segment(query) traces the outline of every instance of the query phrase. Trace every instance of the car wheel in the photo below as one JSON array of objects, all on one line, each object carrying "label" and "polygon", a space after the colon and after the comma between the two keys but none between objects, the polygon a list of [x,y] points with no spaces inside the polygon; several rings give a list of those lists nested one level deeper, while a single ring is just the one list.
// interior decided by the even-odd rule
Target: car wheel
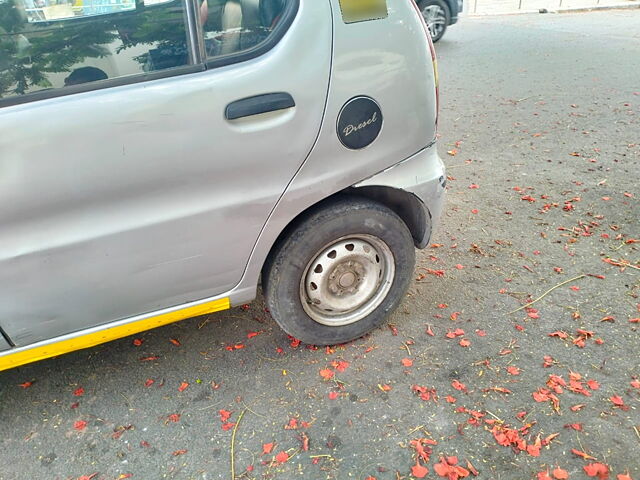
[{"label": "car wheel", "polygon": [[276,246],[263,273],[265,297],[272,316],[286,333],[309,344],[332,345],[346,342],[360,337],[380,325],[402,300],[411,280],[415,262],[415,251],[412,237],[406,225],[392,210],[378,203],[359,197],[341,197],[312,211],[299,221]]},{"label": "car wheel", "polygon": [[450,23],[451,16],[449,6],[442,0],[424,0],[419,3],[419,7],[429,29],[433,42],[437,42],[441,39]]}]

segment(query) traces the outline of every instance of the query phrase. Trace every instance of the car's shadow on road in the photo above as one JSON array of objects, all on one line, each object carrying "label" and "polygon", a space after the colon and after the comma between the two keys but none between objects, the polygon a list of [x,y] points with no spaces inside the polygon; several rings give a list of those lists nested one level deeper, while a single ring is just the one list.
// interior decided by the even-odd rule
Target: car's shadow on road
[{"label": "car's shadow on road", "polygon": [[[235,446],[239,472],[260,460],[256,456],[264,443],[275,442],[291,453],[307,434],[314,437],[312,454],[327,464],[318,474],[338,466],[331,455],[345,454],[347,468],[359,468],[383,453],[373,448],[366,458],[350,453],[359,436],[358,429],[344,428],[344,423],[362,417],[376,405],[389,415],[413,394],[408,389],[393,398],[369,384],[358,364],[366,354],[379,357],[366,371],[376,375],[393,366],[374,342],[375,335],[389,336],[389,329],[345,345],[329,349],[305,345],[288,336],[271,320],[261,296],[248,306],[188,320],[106,344],[0,373],[0,449],[8,458],[29,458],[41,464],[29,466],[29,471],[40,471],[40,478],[75,478],[97,472],[105,479],[132,472],[144,472],[145,478],[188,478],[204,478],[197,472],[227,472],[231,430],[245,417]],[[0,473],[0,480],[17,479],[25,467],[15,463]],[[317,373],[328,366],[338,374],[330,382]],[[393,454],[402,456],[405,464],[407,453],[401,450]],[[186,467],[188,452],[192,452],[191,466]],[[403,368],[399,362],[393,362],[394,370]],[[330,362],[343,362],[339,370]]]},{"label": "car's shadow on road", "polygon": [[[287,346],[288,339],[267,313],[261,298],[247,307],[194,318],[87,349],[26,365],[0,373],[0,424],[8,426],[13,418],[22,415],[29,404],[44,406],[51,403],[68,406],[79,400],[86,401],[101,395],[118,395],[126,404],[128,396],[145,397],[152,389],[163,388],[173,393],[184,383],[190,384],[183,391],[185,397],[191,397],[189,390],[213,382],[217,384],[229,378],[237,380],[245,374],[255,374],[278,359],[277,349]],[[80,386],[85,390],[83,398],[73,397],[72,393]],[[145,386],[152,379],[153,385]]]}]

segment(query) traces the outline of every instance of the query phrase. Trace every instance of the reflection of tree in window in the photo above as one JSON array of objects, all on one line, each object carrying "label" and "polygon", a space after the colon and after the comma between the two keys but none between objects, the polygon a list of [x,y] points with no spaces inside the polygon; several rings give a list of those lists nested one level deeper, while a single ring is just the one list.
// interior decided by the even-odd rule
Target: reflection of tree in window
[{"label": "reflection of tree in window", "polygon": [[[90,59],[112,59],[116,69],[126,61],[135,66],[133,73],[183,66],[189,64],[186,35],[184,4],[178,0],[146,7],[142,1],[138,0],[134,11],[42,22],[29,22],[26,10],[31,5],[22,0],[0,0],[0,97],[19,95],[51,87],[62,87],[67,73],[79,68]],[[140,47],[127,54],[123,52]]]}]

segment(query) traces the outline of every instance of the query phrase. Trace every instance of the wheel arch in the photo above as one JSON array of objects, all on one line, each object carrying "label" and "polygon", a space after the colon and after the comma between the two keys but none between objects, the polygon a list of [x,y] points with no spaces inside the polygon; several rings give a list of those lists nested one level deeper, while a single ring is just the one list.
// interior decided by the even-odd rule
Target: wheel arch
[{"label": "wheel arch", "polygon": [[386,206],[396,213],[403,221],[408,228],[413,238],[416,248],[425,248],[430,239],[432,227],[431,216],[429,210],[419,198],[412,193],[402,189],[381,185],[374,185],[370,186],[354,187],[347,190],[350,193],[370,199]]},{"label": "wheel arch", "polygon": [[301,212],[285,226],[271,246],[261,269],[262,274],[268,269],[273,253],[284,239],[307,217],[314,212],[337,200],[349,196],[366,198],[386,206],[399,216],[411,233],[416,248],[425,248],[430,240],[432,228],[431,215],[428,209],[418,197],[412,193],[401,189],[381,185],[375,186],[350,187],[317,202]]}]

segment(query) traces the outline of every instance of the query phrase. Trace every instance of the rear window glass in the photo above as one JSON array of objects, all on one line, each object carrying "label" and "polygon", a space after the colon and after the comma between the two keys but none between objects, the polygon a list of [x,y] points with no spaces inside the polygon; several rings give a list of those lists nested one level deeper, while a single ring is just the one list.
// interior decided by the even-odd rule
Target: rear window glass
[{"label": "rear window glass", "polygon": [[206,56],[209,60],[249,50],[265,42],[283,19],[286,9],[295,0],[198,0],[199,8],[199,16],[203,31]]},{"label": "rear window glass", "polygon": [[184,0],[0,0],[0,99],[9,98],[49,89],[63,89],[75,85],[96,82],[148,72],[170,69],[190,64],[187,36],[187,23]]}]

